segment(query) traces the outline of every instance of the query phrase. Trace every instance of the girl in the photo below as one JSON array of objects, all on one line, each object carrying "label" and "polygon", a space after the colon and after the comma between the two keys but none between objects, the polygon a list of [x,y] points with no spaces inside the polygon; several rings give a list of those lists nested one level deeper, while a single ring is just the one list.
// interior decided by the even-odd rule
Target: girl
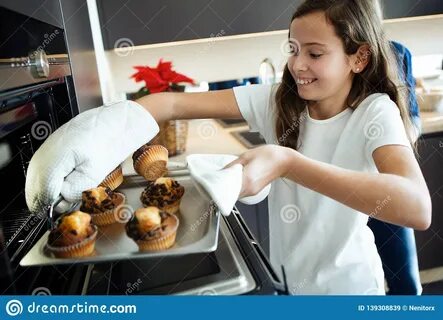
[{"label": "girl", "polygon": [[293,294],[384,294],[384,282],[382,266],[374,242],[373,235],[367,226],[368,216],[392,223],[422,230],[429,228],[431,217],[431,204],[430,195],[413,152],[414,135],[403,90],[400,86],[395,61],[388,43],[384,36],[381,23],[373,0],[306,0],[297,10],[292,18],[289,31],[290,56],[284,70],[282,81],[277,87],[270,85],[256,85],[206,93],[163,93],[144,97],[137,102],[149,110],[156,120],[203,118],[244,118],[252,130],[262,134],[268,145],[248,151],[231,164],[240,163],[244,166],[244,181],[241,194],[246,196],[255,194],[272,181],[269,197],[271,263],[278,272],[284,267],[289,288]]},{"label": "girl", "polygon": [[144,142],[155,122],[173,119],[213,118],[244,118],[253,131],[259,131],[265,138],[268,145],[245,152],[234,162],[243,164],[243,181],[241,197],[253,195],[272,182],[269,198],[270,240],[271,263],[282,278],[286,274],[288,287],[293,294],[384,294],[383,270],[374,242],[373,234],[367,226],[368,216],[387,222],[423,230],[429,227],[431,218],[431,204],[430,195],[413,152],[414,136],[405,101],[404,91],[399,85],[396,63],[382,31],[381,21],[376,12],[374,0],[307,0],[297,10],[291,20],[289,32],[290,56],[285,67],[282,82],[278,85],[256,85],[206,93],[162,93],[146,96],[134,102],[98,108],[80,114],[51,135],[33,156],[28,169],[26,183],[26,200],[31,210],[35,211],[61,193],[68,200],[78,198],[86,187],[95,185],[113,168]]}]

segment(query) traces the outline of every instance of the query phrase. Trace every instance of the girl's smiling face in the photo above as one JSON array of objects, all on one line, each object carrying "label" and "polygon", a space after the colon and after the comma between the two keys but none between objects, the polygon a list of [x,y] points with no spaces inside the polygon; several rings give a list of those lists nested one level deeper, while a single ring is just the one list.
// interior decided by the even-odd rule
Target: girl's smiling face
[{"label": "girl's smiling face", "polygon": [[311,101],[322,102],[344,103],[350,91],[352,84],[353,76],[350,56],[346,55],[342,41],[336,34],[333,25],[328,22],[323,12],[314,12],[293,20],[290,27],[290,39],[291,55],[288,59],[288,68],[297,85],[298,93],[301,98]]}]

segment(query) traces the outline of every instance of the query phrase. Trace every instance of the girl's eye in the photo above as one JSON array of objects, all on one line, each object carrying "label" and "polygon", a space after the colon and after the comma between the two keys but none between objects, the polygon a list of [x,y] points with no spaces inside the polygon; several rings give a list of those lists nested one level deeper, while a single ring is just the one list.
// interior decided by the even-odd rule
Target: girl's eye
[{"label": "girl's eye", "polygon": [[310,53],[310,55],[313,59],[317,59],[321,57],[322,55],[323,54],[318,54]]}]

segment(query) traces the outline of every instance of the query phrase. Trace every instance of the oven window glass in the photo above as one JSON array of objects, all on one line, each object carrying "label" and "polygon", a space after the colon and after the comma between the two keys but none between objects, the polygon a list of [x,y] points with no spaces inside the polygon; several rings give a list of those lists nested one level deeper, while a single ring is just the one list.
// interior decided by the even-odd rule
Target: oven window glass
[{"label": "oven window glass", "polygon": [[37,118],[37,114],[34,102],[30,102],[21,106],[9,111],[0,114],[0,139],[19,128],[33,120]]}]

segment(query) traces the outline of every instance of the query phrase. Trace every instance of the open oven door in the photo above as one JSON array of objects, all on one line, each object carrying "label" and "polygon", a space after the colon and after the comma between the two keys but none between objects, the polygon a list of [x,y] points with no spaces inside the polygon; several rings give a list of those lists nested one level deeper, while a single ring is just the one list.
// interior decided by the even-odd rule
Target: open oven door
[{"label": "open oven door", "polygon": [[270,262],[246,225],[238,210],[235,207],[230,216],[221,218],[220,231],[218,247],[215,252],[189,255],[153,260],[130,260],[99,264],[89,266],[82,293],[88,295],[118,295],[122,294],[157,295],[171,294],[182,295],[238,295],[242,294],[253,295],[270,295],[287,294],[287,289],[271,266]]}]

